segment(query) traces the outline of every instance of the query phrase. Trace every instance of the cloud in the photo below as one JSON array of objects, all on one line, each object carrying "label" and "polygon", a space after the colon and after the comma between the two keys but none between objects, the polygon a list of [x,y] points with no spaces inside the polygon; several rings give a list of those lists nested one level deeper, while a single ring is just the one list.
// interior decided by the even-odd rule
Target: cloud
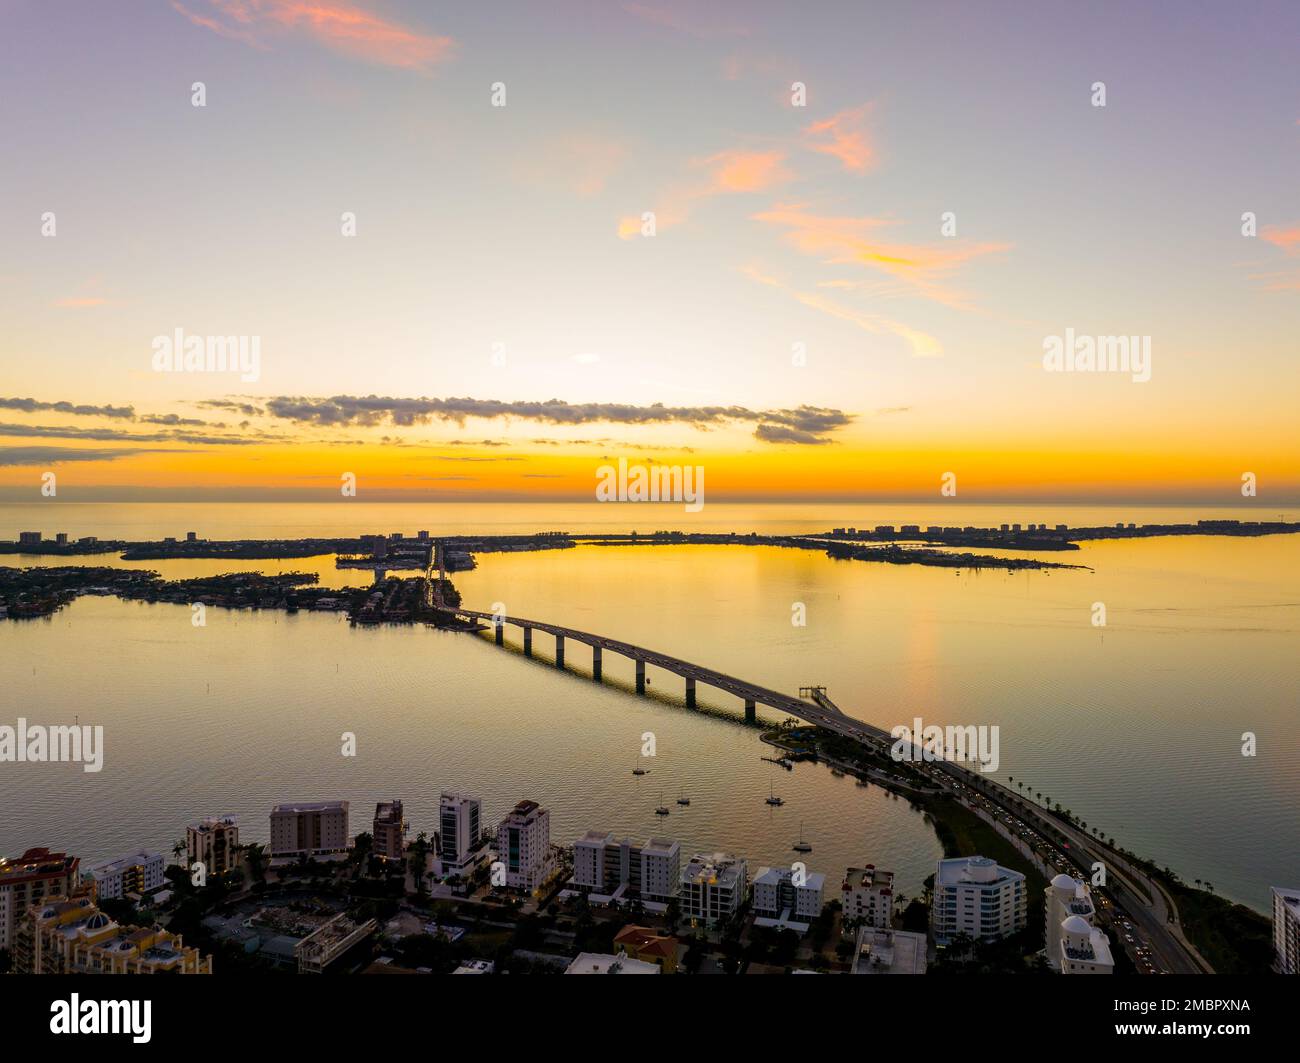
[{"label": "cloud", "polygon": [[1280,248],[1288,254],[1300,254],[1300,226],[1288,229],[1282,229],[1275,227],[1266,227],[1260,234],[1262,239]]},{"label": "cloud", "polygon": [[[959,267],[976,258],[1009,250],[1010,245],[997,243],[962,243],[951,239],[935,246],[890,242],[879,238],[876,231],[897,223],[883,218],[827,216],[810,213],[805,204],[779,204],[752,217],[756,220],[783,229],[785,239],[800,252],[829,264],[861,266],[890,276],[904,284],[902,289],[954,308],[971,309],[965,296],[948,288],[944,281]],[[853,281],[831,282],[838,287],[854,287]],[[878,291],[872,294],[898,294]]]},{"label": "cloud", "polygon": [[69,448],[38,446],[0,446],[0,467],[31,466],[45,466],[71,462],[107,461],[139,454],[164,452],[154,448],[131,448],[109,449]]},{"label": "cloud", "polygon": [[97,416],[122,419],[134,419],[134,409],[130,406],[119,407],[110,405],[97,406],[85,404],[75,404],[64,401],[41,401],[30,398],[8,398],[0,397],[0,409],[9,409],[29,413],[49,411],[78,416]]},{"label": "cloud", "polygon": [[942,346],[936,338],[890,318],[845,306],[819,293],[800,291],[777,279],[764,274],[752,267],[746,267],[741,271],[752,280],[784,292],[810,308],[851,323],[866,331],[879,334],[894,334],[906,341],[912,357],[934,357],[942,354]]},{"label": "cloud", "polygon": [[[793,175],[782,165],[787,156],[781,150],[761,151],[728,150],[690,161],[690,169],[704,173],[702,177],[683,181],[660,194],[654,207],[656,231],[685,222],[697,202],[720,195],[754,193],[765,191],[792,179]],[[630,239],[640,234],[642,223],[641,216],[625,216],[619,220],[617,231],[620,239]]]},{"label": "cloud", "polygon": [[198,401],[194,405],[201,408],[219,409],[239,413],[247,417],[260,416],[266,412],[262,407],[249,403],[232,399],[211,399]]},{"label": "cloud", "polygon": [[436,421],[463,423],[468,419],[515,419],[558,425],[613,423],[633,425],[686,424],[699,429],[742,423],[782,426],[821,437],[849,424],[853,416],[834,409],[806,406],[789,409],[753,410],[740,406],[713,406],[673,407],[657,404],[642,406],[612,403],[571,403],[556,399],[541,401],[510,401],[467,398],[397,398],[374,396],[336,396],[325,398],[279,396],[266,401],[267,412],[273,416],[298,423],[339,426],[391,424],[408,426]]},{"label": "cloud", "polygon": [[868,119],[874,107],[871,102],[855,108],[842,111],[827,119],[813,123],[804,129],[805,145],[811,151],[830,155],[840,160],[846,170],[856,173],[865,173],[874,167],[877,160],[876,152],[868,137]]},{"label": "cloud", "polygon": [[346,0],[210,0],[198,11],[172,0],[172,7],[197,26],[264,50],[277,35],[302,31],[325,46],[344,55],[380,65],[425,72],[451,57],[457,44],[450,37],[425,34],[381,18]]},{"label": "cloud", "polygon": [[829,439],[804,430],[779,425],[761,424],[755,430],[755,437],[761,441],[772,443],[792,443],[817,445],[829,443]]},{"label": "cloud", "polygon": [[40,426],[0,423],[0,437],[52,438],[100,441],[171,442],[211,445],[252,445],[267,442],[269,437],[249,437],[208,436],[180,430],[146,433],[129,433],[119,429],[105,428],[98,429],[51,426]]},{"label": "cloud", "polygon": [[525,149],[523,159],[517,166],[518,178],[525,183],[563,189],[583,199],[595,197],[604,191],[608,182],[622,167],[627,159],[628,147],[622,141],[586,132],[562,135],[544,143],[532,145]]},{"label": "cloud", "polygon": [[785,152],[775,150],[767,152],[725,151],[701,160],[701,165],[709,168],[712,184],[710,191],[714,193],[763,191],[790,179],[791,174],[780,166],[785,158]]}]

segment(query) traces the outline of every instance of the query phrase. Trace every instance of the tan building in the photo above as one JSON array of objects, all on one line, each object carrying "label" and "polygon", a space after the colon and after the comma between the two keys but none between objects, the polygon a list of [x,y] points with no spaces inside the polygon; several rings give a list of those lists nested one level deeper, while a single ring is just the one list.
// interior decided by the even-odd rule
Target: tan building
[{"label": "tan building", "polygon": [[894,873],[869,864],[862,868],[848,868],[842,886],[842,932],[845,937],[853,937],[861,926],[886,929],[892,926]]},{"label": "tan building", "polygon": [[85,896],[70,898],[49,896],[43,904],[32,906],[15,932],[14,969],[19,974],[212,974],[212,957],[203,957],[196,948],[184,946],[181,938],[164,930],[119,925]]},{"label": "tan building", "polygon": [[349,847],[348,822],[349,804],[345,800],[277,805],[272,811],[270,819],[270,854],[272,859],[303,856],[313,857],[345,853]]},{"label": "tan building", "polygon": [[194,863],[202,863],[210,877],[218,877],[240,865],[242,861],[238,852],[239,842],[239,829],[235,816],[222,816],[208,818],[187,827],[188,868],[192,869]]},{"label": "tan building", "polygon": [[400,861],[403,856],[408,825],[403,814],[403,803],[399,800],[377,804],[373,824],[373,854],[386,860]]},{"label": "tan building", "polygon": [[16,927],[32,905],[41,903],[46,897],[54,895],[66,896],[74,893],[80,885],[79,858],[60,853],[51,853],[47,848],[32,848],[13,860],[0,859],[0,948],[12,948]]}]

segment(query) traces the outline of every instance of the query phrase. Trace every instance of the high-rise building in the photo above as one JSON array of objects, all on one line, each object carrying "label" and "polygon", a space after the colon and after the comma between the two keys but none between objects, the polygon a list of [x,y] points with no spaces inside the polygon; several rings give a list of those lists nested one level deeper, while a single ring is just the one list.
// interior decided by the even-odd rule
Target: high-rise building
[{"label": "high-rise building", "polygon": [[162,929],[120,925],[99,909],[89,897],[52,896],[28,908],[16,931],[13,953],[14,967],[19,974],[212,974],[212,958],[202,956],[196,948],[184,946],[182,938]]},{"label": "high-rise building", "polygon": [[481,854],[481,801],[461,792],[445,791],[440,794],[439,811],[439,828],[436,840],[437,873],[441,876],[454,876],[467,877]]},{"label": "high-rise building", "polygon": [[1300,890],[1272,887],[1271,892],[1272,897],[1273,935],[1276,971],[1283,974],[1300,974]]},{"label": "high-rise building", "polygon": [[373,822],[372,851],[374,855],[389,861],[400,861],[403,857],[408,824],[404,818],[403,805],[400,800],[377,803]]},{"label": "high-rise building", "polygon": [[541,886],[553,869],[550,850],[549,829],[549,812],[534,801],[526,800],[518,803],[499,825],[497,836],[498,855],[505,867],[506,888],[534,892]]},{"label": "high-rise building", "polygon": [[1055,876],[1045,891],[1045,955],[1050,968],[1064,974],[1113,974],[1114,963],[1109,941],[1105,933],[1095,926],[1096,909],[1087,884],[1063,873]]},{"label": "high-rise building", "polygon": [[991,859],[980,856],[939,859],[934,882],[931,919],[936,942],[944,946],[960,934],[982,941],[995,940],[1025,929],[1027,917],[1027,901],[1024,874],[1000,866]]},{"label": "high-rise building", "polygon": [[842,904],[842,933],[846,936],[854,936],[858,927],[888,928],[892,925],[894,872],[876,868],[872,863],[862,868],[848,868],[841,888]]},{"label": "high-rise building", "polygon": [[801,932],[820,915],[823,903],[824,874],[809,871],[797,876],[790,867],[773,868],[762,867],[754,879],[752,896],[755,921],[776,922]]},{"label": "high-rise building", "polygon": [[628,838],[617,840],[611,832],[590,831],[574,844],[574,874],[568,886],[592,896],[596,903],[616,903],[633,895],[653,906],[665,906],[678,894],[680,874],[680,844],[673,840],[652,838],[640,843]]},{"label": "high-rise building", "polygon": [[188,866],[192,868],[195,863],[203,864],[209,876],[218,877],[238,866],[240,862],[237,852],[239,844],[239,827],[235,816],[219,816],[207,818],[187,827]]},{"label": "high-rise building", "polygon": [[143,894],[161,888],[164,884],[164,859],[160,853],[140,850],[119,858],[99,862],[88,867],[84,873],[84,878],[95,882],[95,895],[97,900],[119,899],[130,893]]},{"label": "high-rise building", "polygon": [[55,895],[69,896],[76,892],[81,884],[78,858],[51,852],[46,848],[30,848],[14,860],[0,859],[0,948],[10,948],[13,943],[15,928],[30,906],[41,903],[46,897]]},{"label": "high-rise building", "polygon": [[723,853],[695,854],[681,871],[679,883],[679,897],[681,912],[685,918],[712,925],[724,922],[739,911],[745,900],[748,886],[747,865],[745,860]]},{"label": "high-rise building", "polygon": [[349,803],[344,801],[284,804],[276,806],[272,811],[270,819],[270,853],[272,858],[291,858],[305,855],[310,857],[345,853],[349,845],[348,821]]}]

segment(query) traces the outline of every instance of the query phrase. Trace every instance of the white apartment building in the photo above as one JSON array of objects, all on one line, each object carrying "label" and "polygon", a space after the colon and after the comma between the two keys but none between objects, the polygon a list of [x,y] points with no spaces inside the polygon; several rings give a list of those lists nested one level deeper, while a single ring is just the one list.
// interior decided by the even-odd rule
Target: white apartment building
[{"label": "white apartment building", "polygon": [[553,870],[550,848],[549,829],[549,810],[540,807],[536,801],[526,800],[518,803],[499,825],[497,835],[497,847],[499,858],[505,866],[506,888],[534,892],[541,886]]},{"label": "white apartment building", "polygon": [[888,928],[892,925],[894,872],[880,869],[868,863],[864,868],[848,868],[842,886],[842,934],[847,937],[855,936],[858,927]]},{"label": "white apartment building", "polygon": [[326,801],[297,803],[277,805],[270,814],[270,854],[272,858],[293,858],[305,855],[312,857],[346,853],[350,843],[348,824],[349,806],[348,801]]},{"label": "white apartment building", "polygon": [[747,864],[745,860],[722,853],[696,854],[681,871],[679,881],[679,898],[681,913],[686,918],[712,926],[733,917],[740,910],[746,898],[748,883]]},{"label": "white apartment building", "polygon": [[459,792],[445,791],[440,794],[439,813],[439,828],[436,839],[434,872],[439,877],[457,876],[468,877],[482,852],[480,847],[481,827],[481,800]]},{"label": "white apartment building", "polygon": [[753,880],[752,905],[756,925],[776,925],[804,933],[820,913],[823,905],[824,874],[807,871],[799,876],[789,867],[776,868],[762,867]]},{"label": "white apartment building", "polygon": [[83,879],[95,881],[97,900],[118,899],[129,893],[143,894],[162,887],[165,883],[163,854],[144,850],[140,850],[113,860],[105,860],[89,866],[83,873]]},{"label": "white apartment building", "polygon": [[1105,933],[1095,926],[1096,909],[1087,884],[1063,873],[1054,877],[1045,891],[1045,953],[1048,964],[1054,970],[1064,974],[1113,974],[1114,963],[1109,941]]},{"label": "white apartment building", "polygon": [[188,868],[192,868],[195,863],[201,863],[209,876],[219,876],[238,864],[237,849],[239,845],[239,829],[235,816],[219,816],[207,818],[187,827]]},{"label": "white apartment building", "polygon": [[937,944],[945,945],[961,933],[977,940],[995,940],[1025,929],[1027,918],[1027,900],[1024,874],[1000,866],[991,859],[979,856],[938,860],[933,890],[932,925]]},{"label": "white apartment building", "polygon": [[640,843],[624,837],[620,842],[611,832],[589,831],[574,843],[574,874],[567,886],[587,894],[595,904],[617,903],[632,896],[638,896],[643,903],[652,906],[666,906],[677,894],[680,876],[680,845],[677,841],[653,838]]},{"label": "white apartment building", "polygon": [[1283,974],[1300,974],[1300,890],[1273,887],[1271,891],[1272,899],[1273,931],[1276,970]]}]

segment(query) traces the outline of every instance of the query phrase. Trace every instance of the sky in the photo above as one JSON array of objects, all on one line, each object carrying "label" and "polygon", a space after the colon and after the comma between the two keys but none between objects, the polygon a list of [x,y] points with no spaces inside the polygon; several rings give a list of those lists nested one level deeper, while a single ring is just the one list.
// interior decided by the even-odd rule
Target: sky
[{"label": "sky", "polygon": [[[682,3],[675,0],[468,4],[354,0],[139,0],[129,3],[0,0],[0,501],[64,499],[328,499],[352,476],[358,500],[590,500],[608,462],[703,467],[709,499],[912,500],[1011,500],[1299,504],[1300,294],[1300,10],[1294,3]],[[240,337],[258,354],[255,372],[158,366],[180,329],[181,340]],[[1150,362],[1104,371],[1044,364],[1055,337],[1083,350],[1119,336]]]}]

